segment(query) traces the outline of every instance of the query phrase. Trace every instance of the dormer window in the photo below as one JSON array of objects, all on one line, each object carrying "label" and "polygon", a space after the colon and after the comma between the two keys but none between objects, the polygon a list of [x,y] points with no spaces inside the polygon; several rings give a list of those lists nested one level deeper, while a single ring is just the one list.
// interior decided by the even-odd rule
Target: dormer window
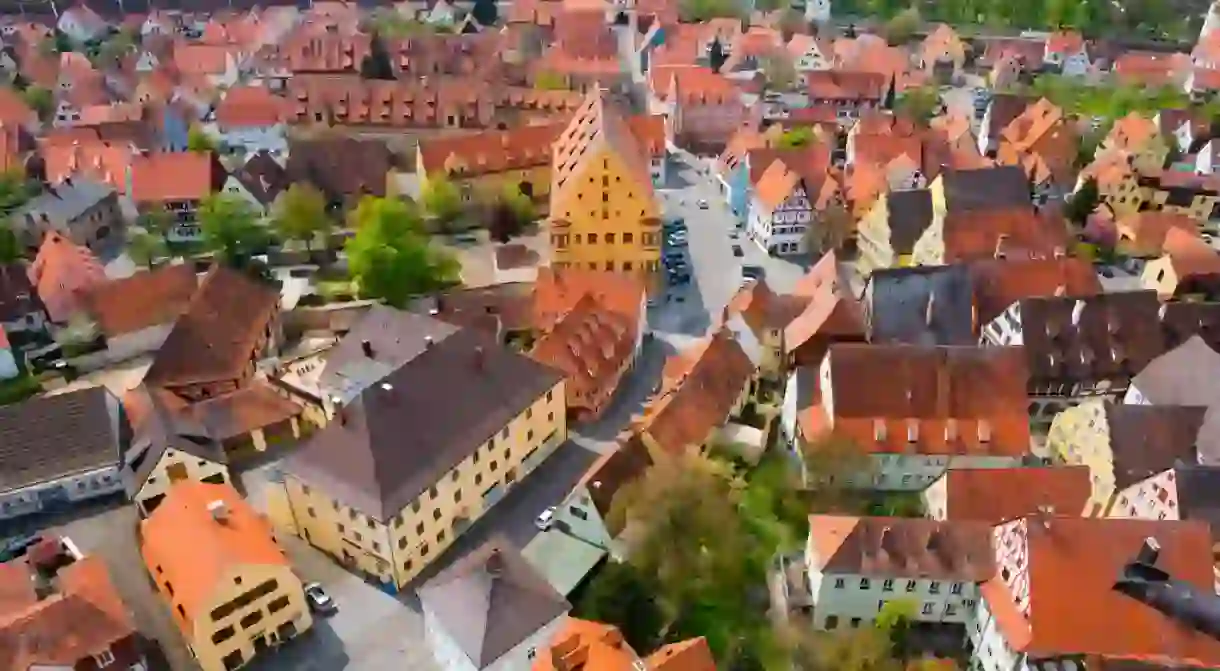
[{"label": "dormer window", "polygon": [[881,419],[874,419],[874,440],[877,442],[881,442],[885,440],[887,436],[887,428],[885,420]]},{"label": "dormer window", "polygon": [[977,428],[978,440],[982,443],[989,443],[991,440],[991,428],[989,422],[986,420],[979,420]]},{"label": "dormer window", "polygon": [[907,422],[907,439],[908,443],[915,443],[918,441],[919,431],[919,424],[918,420],[910,419]]}]

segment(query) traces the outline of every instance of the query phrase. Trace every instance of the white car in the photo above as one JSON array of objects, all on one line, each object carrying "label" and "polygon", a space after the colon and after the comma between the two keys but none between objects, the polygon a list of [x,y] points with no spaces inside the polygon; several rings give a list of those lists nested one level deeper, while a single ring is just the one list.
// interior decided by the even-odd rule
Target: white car
[{"label": "white car", "polygon": [[546,531],[553,525],[556,508],[555,506],[551,506],[542,512],[535,520],[535,526],[541,531]]},{"label": "white car", "polygon": [[708,201],[704,199],[698,200],[698,205],[699,209],[704,210],[708,209],[709,205]]}]

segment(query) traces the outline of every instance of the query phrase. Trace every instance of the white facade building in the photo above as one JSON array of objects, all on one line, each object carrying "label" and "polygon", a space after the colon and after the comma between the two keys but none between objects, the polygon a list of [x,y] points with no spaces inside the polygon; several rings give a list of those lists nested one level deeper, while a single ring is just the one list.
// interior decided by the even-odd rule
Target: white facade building
[{"label": "white facade building", "polygon": [[777,204],[772,205],[760,198],[757,188],[751,200],[747,231],[750,238],[770,255],[790,255],[807,253],[806,234],[812,222],[813,212],[803,183],[798,181],[791,194]]}]

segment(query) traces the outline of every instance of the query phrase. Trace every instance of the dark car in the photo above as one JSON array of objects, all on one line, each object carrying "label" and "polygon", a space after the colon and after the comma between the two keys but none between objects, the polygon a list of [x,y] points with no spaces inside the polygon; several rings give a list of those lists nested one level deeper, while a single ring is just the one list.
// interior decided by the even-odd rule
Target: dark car
[{"label": "dark car", "polygon": [[11,537],[0,542],[0,562],[6,562],[15,559],[24,555],[28,549],[43,540],[43,536],[39,534],[28,534],[26,535]]},{"label": "dark car", "polygon": [[744,252],[741,246],[737,244],[732,244],[732,250],[734,257],[740,258],[744,256]]},{"label": "dark car", "polygon": [[746,278],[757,279],[761,279],[765,277],[765,270],[763,267],[755,265],[743,265],[741,271],[742,276]]}]

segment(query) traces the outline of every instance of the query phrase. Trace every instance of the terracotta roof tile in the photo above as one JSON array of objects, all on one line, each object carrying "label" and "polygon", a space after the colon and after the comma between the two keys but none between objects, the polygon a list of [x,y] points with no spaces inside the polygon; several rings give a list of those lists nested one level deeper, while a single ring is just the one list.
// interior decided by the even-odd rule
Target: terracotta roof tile
[{"label": "terracotta roof tile", "polygon": [[991,347],[933,347],[898,345],[832,344],[828,355],[833,393],[833,423],[834,431],[850,438],[872,453],[973,454],[1017,457],[1028,453],[1030,447],[1027,408],[1027,365],[1021,348]]},{"label": "terracotta roof tile", "polygon": [[[219,485],[185,480],[173,485],[159,506],[142,524],[142,556],[149,570],[174,586],[174,602],[186,613],[185,617],[175,614],[175,621],[187,637],[193,636],[193,622],[209,616],[205,610],[214,607],[214,596],[222,580],[230,580],[229,571],[251,565],[289,569],[289,562],[275,541],[269,524],[229,485]],[[208,507],[217,501],[224,503],[228,515],[223,523],[214,519]]]},{"label": "terracotta roof tile", "polygon": [[130,277],[103,283],[91,288],[84,301],[86,309],[95,321],[100,332],[109,338],[135,332],[149,327],[173,322],[185,312],[197,287],[196,275],[192,264],[187,263],[138,272]]},{"label": "terracotta roof tile", "polygon": [[581,157],[594,155],[593,150],[604,146],[617,154],[627,171],[634,175],[637,187],[646,190],[645,198],[651,198],[652,181],[648,165],[649,154],[644,151],[639,142],[619,111],[604,92],[597,90],[590,93],[570,124],[554,145],[551,194],[553,201],[565,186],[569,189],[573,188],[571,179],[586,163]]},{"label": "terracotta roof tile", "polygon": [[504,130],[492,130],[449,137],[425,138],[420,141],[418,147],[420,162],[426,174],[448,173],[459,178],[498,173],[510,170],[527,170],[551,164],[551,145],[563,132],[568,124],[564,122],[533,126],[522,126]]},{"label": "terracotta roof tile", "polygon": [[1051,296],[1060,290],[1067,295],[1080,296],[1101,293],[1102,289],[1096,273],[1088,262],[1080,259],[1068,258],[1060,259],[1051,258],[1047,259],[1001,259],[977,261],[969,265],[974,291],[978,325],[983,325],[1002,314],[1011,304],[1026,297]]},{"label": "terracotta roof tile", "polygon": [[709,647],[705,638],[700,637],[666,645],[655,651],[644,660],[649,671],[716,671],[716,665]]},{"label": "terracotta roof tile", "polygon": [[1088,467],[1058,465],[1054,467],[988,468],[956,468],[948,470],[943,477],[946,495],[945,518],[952,520],[976,520],[992,523],[998,523],[1048,508],[1060,515],[1083,515],[1091,492],[1090,472]]},{"label": "terracotta roof tile", "polygon": [[851,574],[890,578],[919,578],[967,582],[986,580],[995,573],[995,561],[990,548],[990,528],[986,523],[965,521],[937,521],[917,518],[863,517],[832,515],[811,515],[809,544],[816,559],[813,567],[827,574]]},{"label": "terracotta roof tile", "polygon": [[357,75],[296,75],[288,83],[289,119],[297,123],[316,123],[331,120],[339,124],[403,127],[437,127],[448,123],[446,117],[451,116],[463,127],[485,127],[491,125],[496,102],[491,91],[481,82],[471,79],[443,78],[409,81],[364,80]]},{"label": "terracotta roof tile", "polygon": [[990,258],[1026,255],[1031,258],[1064,257],[1069,240],[1066,222],[1061,218],[1037,214],[1031,206],[973,211],[950,211],[944,219],[943,232],[946,262],[965,261]]},{"label": "terracotta roof tile", "polygon": [[1129,215],[1118,220],[1116,224],[1120,244],[1126,253],[1143,256],[1158,256],[1165,251],[1167,235],[1171,229],[1178,229],[1201,240],[1194,220],[1189,216],[1177,213],[1158,211],[1147,211]]},{"label": "terracotta roof tile", "polygon": [[163,203],[171,201],[199,200],[219,190],[225,177],[225,172],[214,154],[210,152],[159,152],[135,157],[131,164],[131,192],[129,196],[137,203]]},{"label": "terracotta roof tile", "polygon": [[807,73],[805,80],[809,97],[821,101],[842,101],[846,102],[879,101],[884,97],[888,79],[882,74],[865,70],[828,70]]},{"label": "terracotta roof tile", "polygon": [[1026,569],[1008,578],[1028,581],[1028,595],[1019,607],[1002,575],[997,575],[982,585],[981,592],[1007,644],[1015,651],[1034,658],[1051,658],[1078,654],[1153,664],[1186,664],[1203,668],[1220,667],[1220,643],[1186,625],[1175,622],[1158,611],[1114,589],[1115,578],[1136,555],[1147,537],[1155,537],[1160,547],[1158,568],[1210,594],[1213,588],[1212,538],[1206,523],[1120,519],[1031,516],[1008,524],[1022,532]]},{"label": "terracotta roof tile", "polygon": [[1190,64],[1189,54],[1133,51],[1126,51],[1116,58],[1112,69],[1117,79],[1123,83],[1150,86],[1168,86],[1179,80],[1184,79]]},{"label": "terracotta roof tile", "polygon": [[84,298],[91,289],[106,280],[103,266],[94,254],[85,247],[77,245],[57,233],[50,233],[44,237],[34,261],[28,271],[30,280],[36,290],[41,301],[46,305],[48,316],[55,322],[66,321],[77,309]]},{"label": "terracotta roof tile", "polygon": [[204,277],[187,310],[177,321],[155,358],[144,379],[150,385],[166,387],[240,377],[255,354],[255,345],[278,309],[279,295],[275,289],[258,283],[236,271],[216,266]]},{"label": "terracotta roof tile", "polygon": [[256,430],[270,427],[301,415],[303,409],[301,405],[278,392],[265,381],[255,380],[239,390],[216,397],[206,399],[188,406],[187,410],[207,431],[207,435],[217,441],[224,441],[245,436]]},{"label": "terracotta roof tile", "polygon": [[755,374],[755,366],[728,329],[722,329],[704,339],[701,353],[684,374],[664,381],[661,389],[645,408],[642,429],[666,451],[672,454],[679,454],[692,447],[700,447],[713,430],[727,419],[738,398]]},{"label": "terracotta roof tile", "polygon": [[283,122],[287,115],[287,103],[284,98],[274,95],[267,88],[252,86],[230,88],[215,108],[216,122],[224,129],[230,128],[268,126]]},{"label": "terracotta roof tile", "polygon": [[0,122],[16,126],[31,126],[38,121],[37,114],[27,105],[22,97],[13,89],[5,87],[0,89]]},{"label": "terracotta roof tile", "polygon": [[128,189],[128,172],[138,153],[129,145],[99,140],[81,141],[74,140],[70,143],[58,144],[45,144],[39,149],[45,163],[48,180],[56,184],[74,176],[82,175],[110,185],[120,193],[126,194]]},{"label": "terracotta roof tile", "polygon": [[569,617],[564,626],[538,654],[534,660],[530,671],[565,671],[576,668],[586,671],[625,671],[631,669],[632,663],[637,659],[635,652],[625,640],[616,626]]}]

